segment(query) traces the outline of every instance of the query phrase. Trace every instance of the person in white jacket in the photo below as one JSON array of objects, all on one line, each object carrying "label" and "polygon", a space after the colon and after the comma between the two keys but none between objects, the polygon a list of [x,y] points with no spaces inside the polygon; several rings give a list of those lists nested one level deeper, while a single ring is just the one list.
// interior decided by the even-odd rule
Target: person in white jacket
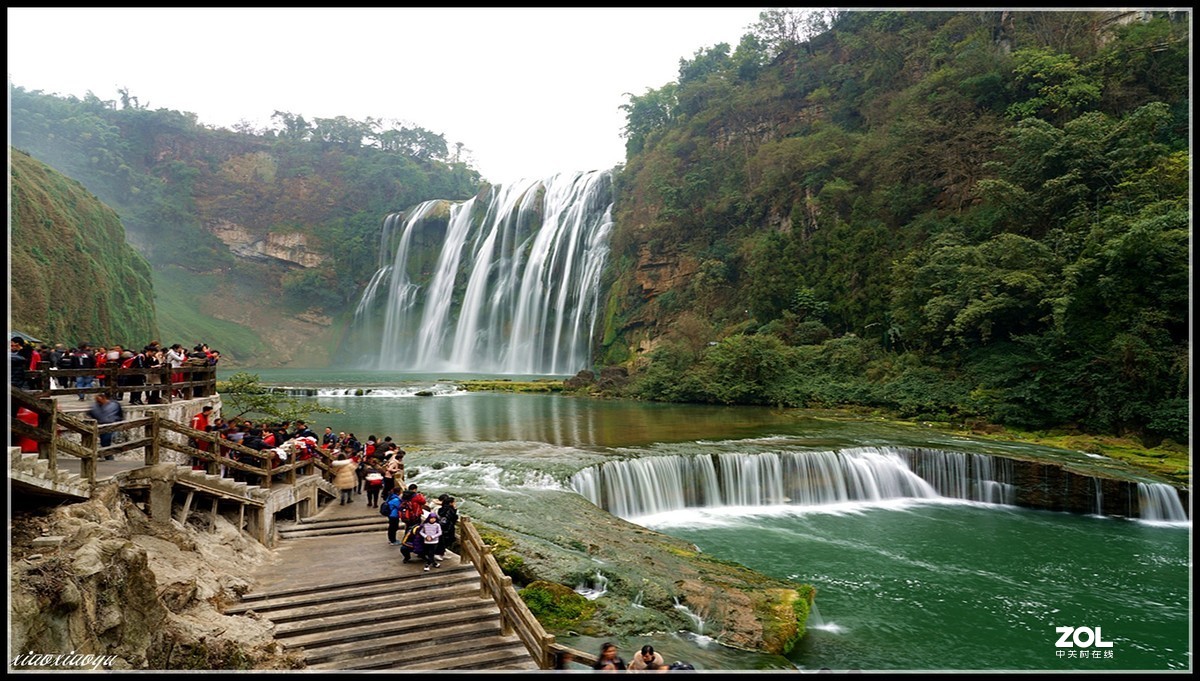
[{"label": "person in white jacket", "polygon": [[440,567],[440,562],[435,562],[435,555],[440,542],[442,530],[439,520],[439,516],[435,513],[431,513],[426,516],[419,529],[424,543],[421,554],[425,561],[424,571],[429,571],[431,567]]}]

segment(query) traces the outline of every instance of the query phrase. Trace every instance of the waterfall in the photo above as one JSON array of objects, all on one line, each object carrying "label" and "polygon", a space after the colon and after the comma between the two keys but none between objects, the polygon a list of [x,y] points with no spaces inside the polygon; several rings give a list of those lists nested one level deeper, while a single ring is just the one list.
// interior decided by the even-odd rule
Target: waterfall
[{"label": "waterfall", "polygon": [[680,611],[691,620],[694,626],[694,634],[703,635],[704,625],[703,619],[697,614],[693,612],[685,605],[679,602],[677,596],[674,600],[674,608]]},{"label": "waterfall", "polygon": [[1012,466],[991,456],[918,449],[864,447],[834,451],[793,451],[650,457],[608,462],[576,473],[570,481],[571,488],[595,504],[623,519],[694,507],[791,505],[814,506],[857,501],[877,501],[900,498],[955,498],[992,503],[1010,503],[1013,497]]},{"label": "waterfall", "polygon": [[373,368],[412,371],[447,371],[510,374],[571,374],[591,366],[591,347],[598,313],[600,276],[607,260],[612,221],[612,172],[594,171],[488,187],[478,196],[464,202],[430,201],[420,204],[404,219],[392,214],[383,221],[380,265],[364,290],[353,319],[357,336],[374,334],[376,320],[382,316],[377,355],[369,363]]},{"label": "waterfall", "polygon": [[597,570],[590,585],[587,581],[581,583],[573,590],[589,600],[594,600],[604,595],[607,591],[608,579],[601,571]]},{"label": "waterfall", "polygon": [[1175,522],[1188,522],[1188,516],[1180,501],[1178,492],[1170,485],[1162,483],[1155,483],[1139,482],[1137,486],[1139,505],[1139,517],[1144,520]]}]

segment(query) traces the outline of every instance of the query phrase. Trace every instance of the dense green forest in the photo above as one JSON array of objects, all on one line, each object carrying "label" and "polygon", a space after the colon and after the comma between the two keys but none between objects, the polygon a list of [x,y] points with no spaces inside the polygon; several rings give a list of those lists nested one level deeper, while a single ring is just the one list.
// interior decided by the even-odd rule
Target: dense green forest
[{"label": "dense green forest", "polygon": [[16,328],[40,339],[73,344],[111,339],[146,342],[157,336],[150,267],[144,258],[126,242],[125,232],[116,214],[78,183],[22,152],[10,150],[10,161],[9,302]]},{"label": "dense green forest", "polygon": [[[626,108],[628,162],[620,177],[603,351],[606,363],[635,362],[641,369],[634,393],[649,399],[820,407],[870,406],[922,419],[992,422],[1030,429],[1070,426],[1086,432],[1136,434],[1152,446],[1166,438],[1186,443],[1189,423],[1190,23],[1186,12],[799,12],[772,10],[735,47],[717,44],[681,61],[678,80],[630,98]],[[674,273],[665,287],[650,276],[665,266]]]},{"label": "dense green forest", "polygon": [[[1190,365],[1190,13],[1138,11],[770,11],[738,43],[705,47],[680,62],[678,80],[627,98],[627,161],[616,177],[616,221],[595,363],[632,369],[628,393],[643,399],[811,407],[862,406],[920,419],[1139,436],[1146,445],[1188,441]],[[382,217],[431,198],[464,199],[478,193],[483,181],[439,135],[420,127],[276,112],[272,130],[228,130],[201,126],[193,114],[151,109],[125,90],[116,99],[62,97],[10,85],[12,144],[77,180],[118,212],[132,242],[151,263],[162,339],[210,342],[236,363],[322,367],[330,362],[351,303],[376,268]]]}]

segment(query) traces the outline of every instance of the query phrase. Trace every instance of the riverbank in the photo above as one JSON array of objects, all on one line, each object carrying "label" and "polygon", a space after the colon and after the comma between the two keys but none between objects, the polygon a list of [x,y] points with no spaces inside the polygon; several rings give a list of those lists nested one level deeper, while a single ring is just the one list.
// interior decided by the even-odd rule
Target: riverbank
[{"label": "riverbank", "polygon": [[[841,409],[808,409],[784,408],[791,412],[817,418],[857,420],[935,430],[952,436],[966,436],[1000,442],[1014,442],[1099,455],[1124,462],[1185,487],[1191,486],[1191,459],[1188,445],[1165,440],[1151,447],[1132,437],[1085,433],[1069,428],[1045,431],[1025,431],[978,420],[967,423],[937,422],[906,419],[876,408],[845,407]],[[596,391],[588,387],[570,388],[565,380],[514,381],[500,379],[461,381],[456,383],[464,390],[474,392],[551,393],[577,393],[600,399],[614,397],[632,399],[627,395]]]}]

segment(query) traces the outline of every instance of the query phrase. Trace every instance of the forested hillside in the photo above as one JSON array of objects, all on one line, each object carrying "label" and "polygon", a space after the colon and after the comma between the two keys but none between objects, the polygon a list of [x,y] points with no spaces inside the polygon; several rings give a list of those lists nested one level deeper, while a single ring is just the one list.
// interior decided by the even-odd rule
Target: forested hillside
[{"label": "forested hillside", "polygon": [[[819,407],[866,406],[917,418],[1138,435],[1148,445],[1189,439],[1190,14],[1185,12],[841,11],[772,10],[736,46],[712,45],[681,61],[678,80],[630,97],[626,108],[627,163],[617,176],[615,225],[596,365],[624,364],[633,371],[632,394],[645,399]],[[125,90],[116,99],[60,97],[11,85],[12,144],[77,180],[115,210],[153,269],[160,335],[164,341],[208,342],[237,364],[323,366],[331,363],[353,301],[376,268],[382,218],[431,198],[464,199],[478,193],[482,180],[439,135],[419,127],[276,112],[272,130],[208,128],[190,114],[150,108]],[[81,277],[82,297],[96,294]]]},{"label": "forested hillside", "polygon": [[40,339],[68,344],[114,342],[137,348],[157,337],[150,268],[145,259],[126,243],[125,231],[116,214],[78,183],[19,151],[10,150],[10,203],[9,284],[10,319],[13,327]]},{"label": "forested hillside", "polygon": [[77,180],[118,213],[132,242],[152,265],[163,340],[209,343],[235,364],[322,366],[330,362],[341,331],[344,312],[377,267],[379,233],[382,217],[430,198],[468,198],[478,190],[481,177],[451,150],[443,136],[417,126],[344,118],[306,120],[300,113],[276,112],[271,129],[234,131],[200,125],[194,114],[150,107],[125,90],[115,99],[63,97],[10,85],[12,144]]},{"label": "forested hillside", "polygon": [[628,163],[619,179],[613,266],[602,352],[606,363],[631,362],[641,368],[635,393],[650,399],[827,407],[865,404],[928,420],[975,419],[1028,428],[1072,426],[1091,432],[1137,434],[1150,443],[1188,440],[1190,16],[1182,12],[831,12],[808,15],[773,10],[734,48],[718,44],[681,61],[678,80],[630,98],[627,110]]}]

